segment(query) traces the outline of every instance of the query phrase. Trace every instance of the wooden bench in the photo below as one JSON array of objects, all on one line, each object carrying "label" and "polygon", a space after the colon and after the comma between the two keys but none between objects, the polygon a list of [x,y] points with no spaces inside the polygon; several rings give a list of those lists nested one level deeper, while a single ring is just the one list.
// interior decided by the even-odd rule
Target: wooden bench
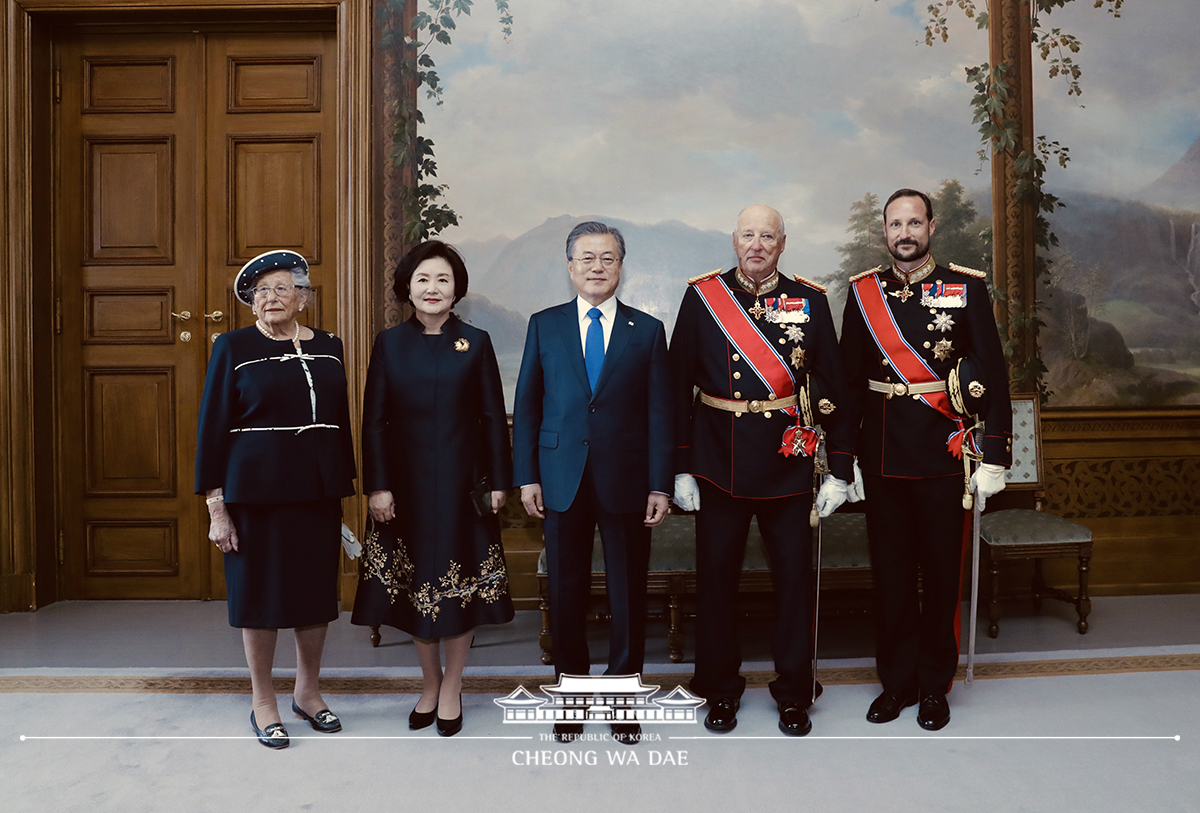
[{"label": "wooden bench", "polygon": [[[669,659],[676,664],[683,660],[684,638],[682,623],[685,616],[684,599],[696,591],[695,554],[695,515],[671,514],[661,526],[653,531],[648,579],[648,595],[663,597],[663,611],[650,613],[652,618],[665,618],[668,626],[667,638]],[[864,514],[838,513],[822,521],[822,565],[820,586],[822,593],[843,590],[869,590],[873,587]],[[765,594],[773,591],[766,552],[756,521],[752,521],[739,586],[741,594]],[[538,559],[537,575],[542,623],[539,639],[543,664],[553,664],[553,645],[550,629],[549,592],[545,550]],[[591,595],[597,598],[607,597],[602,546],[597,532],[593,545]],[[607,609],[590,616],[599,620],[608,620]]]}]

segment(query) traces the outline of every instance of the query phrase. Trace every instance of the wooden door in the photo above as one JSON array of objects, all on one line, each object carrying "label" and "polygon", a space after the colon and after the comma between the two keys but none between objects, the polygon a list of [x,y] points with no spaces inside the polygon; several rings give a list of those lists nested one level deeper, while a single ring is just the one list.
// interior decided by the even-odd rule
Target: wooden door
[{"label": "wooden door", "polygon": [[196,421],[209,348],[217,333],[254,322],[249,309],[232,298],[232,280],[243,262],[270,248],[292,248],[310,260],[317,296],[308,324],[333,329],[335,195],[332,190],[336,110],[336,40],[333,33],[232,33],[214,30],[127,34],[75,32],[56,37],[55,59],[61,83],[57,133],[56,244],[62,315],[59,380],[63,595],[68,598],[222,598],[221,558],[207,539],[207,513],[202,499],[193,494]]}]

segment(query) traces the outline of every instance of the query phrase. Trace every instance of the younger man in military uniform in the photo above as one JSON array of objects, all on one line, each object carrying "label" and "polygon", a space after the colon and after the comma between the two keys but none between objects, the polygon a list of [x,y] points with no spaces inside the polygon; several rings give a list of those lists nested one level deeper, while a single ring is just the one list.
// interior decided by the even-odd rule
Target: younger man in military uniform
[{"label": "younger man in military uniform", "polygon": [[[918,723],[929,731],[943,728],[951,718],[946,697],[958,662],[961,571],[970,528],[970,513],[964,510],[964,439],[970,454],[977,451],[967,435],[977,413],[985,422],[981,465],[970,481],[980,503],[1004,487],[1004,469],[1011,464],[1011,413],[1005,362],[983,273],[960,267],[936,265],[928,249],[935,225],[930,198],[914,189],[901,189],[891,196],[884,208],[885,240],[895,263],[889,268],[876,268],[852,278],[845,308],[840,349],[846,380],[844,418],[848,433],[830,439],[832,479],[822,491],[822,513],[829,513],[844,497],[844,482],[852,480],[855,454],[862,471],[870,551],[875,580],[877,669],[884,689],[866,714],[869,722],[884,723],[897,718],[903,708],[919,703]],[[924,590],[918,597],[918,573]]]}]

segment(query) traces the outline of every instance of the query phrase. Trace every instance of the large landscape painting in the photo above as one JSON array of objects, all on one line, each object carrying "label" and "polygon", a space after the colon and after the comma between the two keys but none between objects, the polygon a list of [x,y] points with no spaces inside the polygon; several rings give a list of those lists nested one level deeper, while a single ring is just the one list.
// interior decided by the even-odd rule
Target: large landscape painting
[{"label": "large landscape painting", "polygon": [[[426,106],[427,134],[436,143],[440,179],[462,223],[441,235],[464,251],[471,273],[471,294],[457,309],[463,317],[493,333],[510,400],[529,314],[572,297],[563,245],[571,226],[584,219],[601,219],[624,230],[629,250],[619,297],[666,321],[669,334],[688,277],[734,263],[730,234],[740,208],[759,201],[777,207],[785,217],[788,239],[782,270],[829,283],[835,301],[842,297],[852,207],[870,194],[884,198],[897,187],[914,186],[936,194],[949,181],[959,184],[981,230],[990,216],[989,172],[980,165],[963,68],[988,59],[986,35],[964,18],[950,16],[950,41],[929,48],[923,42],[927,3],[895,0],[700,0],[647,3],[631,0],[581,5],[552,0],[512,0],[514,35],[506,42],[482,2],[459,23],[453,47],[434,53],[446,92],[442,107]],[[1047,186],[1067,204],[1050,218],[1060,244],[1052,252],[1051,277],[1040,284],[1042,351],[1051,406],[1164,406],[1200,404],[1200,99],[1195,87],[1192,0],[1126,4],[1119,20],[1078,1],[1055,13],[1053,23],[1079,35],[1083,96],[1070,98],[1060,80],[1047,80],[1040,62],[1036,91],[1036,129],[1070,148],[1071,163],[1050,168]],[[939,260],[986,268],[988,257],[943,255],[935,236],[934,253]]]}]

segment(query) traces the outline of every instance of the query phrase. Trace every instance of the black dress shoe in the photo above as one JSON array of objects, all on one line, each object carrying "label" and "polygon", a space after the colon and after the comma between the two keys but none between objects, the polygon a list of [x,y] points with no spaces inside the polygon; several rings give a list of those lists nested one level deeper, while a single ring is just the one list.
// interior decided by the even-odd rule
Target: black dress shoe
[{"label": "black dress shoe", "polygon": [[328,709],[322,710],[311,716],[304,712],[293,698],[292,710],[299,718],[308,722],[315,731],[322,733],[331,733],[341,731],[342,725],[338,717]]},{"label": "black dress shoe", "polygon": [[944,694],[936,693],[927,695],[921,698],[917,717],[919,725],[923,728],[930,731],[936,731],[946,726],[950,719],[950,711],[948,703]]},{"label": "black dress shoe", "polygon": [[640,741],[641,735],[640,723],[614,723],[610,726],[614,740],[627,745],[635,745]]},{"label": "black dress shoe", "polygon": [[560,722],[554,724],[553,733],[554,739],[559,742],[571,742],[581,737],[584,727],[582,723],[570,723]]},{"label": "black dress shoe", "polygon": [[903,709],[916,704],[918,698],[914,695],[902,695],[886,689],[871,704],[866,716],[868,722],[880,724],[895,720]]},{"label": "black dress shoe", "polygon": [[785,734],[791,736],[806,736],[812,729],[812,724],[806,710],[800,703],[792,702],[778,702],[779,720],[778,727]]},{"label": "black dress shoe", "polygon": [[282,723],[274,723],[269,725],[264,729],[259,729],[256,722],[255,714],[252,710],[250,717],[251,724],[261,744],[272,749],[280,749],[288,747],[290,741],[288,733]]},{"label": "black dress shoe", "polygon": [[[458,733],[463,728],[463,717],[461,705],[461,695],[459,696],[460,708],[460,713],[456,718],[450,719],[445,719],[436,715],[436,724],[437,732],[440,736],[449,737]],[[436,708],[434,713],[436,714]]]},{"label": "black dress shoe", "polygon": [[426,712],[418,712],[415,707],[410,713],[408,722],[410,730],[420,730],[428,727],[434,723],[437,710],[437,705],[433,710]]},{"label": "black dress shoe", "polygon": [[735,698],[723,698],[709,702],[710,708],[703,723],[708,730],[716,732],[728,732],[737,726],[736,714],[740,706],[740,700]]}]

